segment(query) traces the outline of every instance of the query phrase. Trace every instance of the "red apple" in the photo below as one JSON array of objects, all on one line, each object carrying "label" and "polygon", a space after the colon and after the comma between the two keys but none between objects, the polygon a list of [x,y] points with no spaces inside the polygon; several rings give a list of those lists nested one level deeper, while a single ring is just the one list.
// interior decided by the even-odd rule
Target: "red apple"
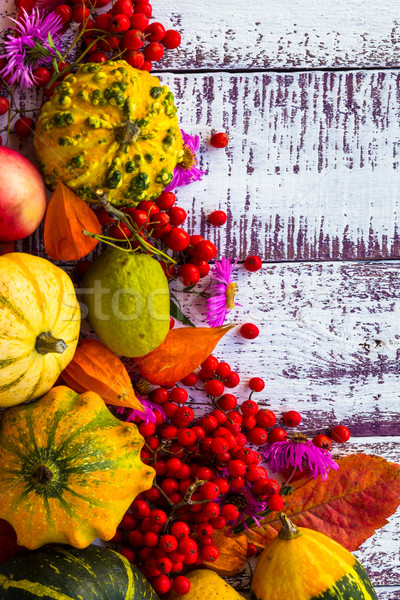
[{"label": "red apple", "polygon": [[31,162],[19,153],[0,145],[0,241],[11,241],[23,239],[35,231],[43,219],[46,207],[46,195],[44,182],[39,172]]}]

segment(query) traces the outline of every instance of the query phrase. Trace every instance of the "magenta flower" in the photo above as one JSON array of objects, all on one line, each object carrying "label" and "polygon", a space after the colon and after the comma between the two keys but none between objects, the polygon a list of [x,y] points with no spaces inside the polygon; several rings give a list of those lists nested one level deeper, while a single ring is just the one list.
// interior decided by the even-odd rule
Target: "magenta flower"
[{"label": "magenta flower", "polygon": [[198,161],[196,153],[199,148],[200,140],[198,135],[192,136],[181,130],[184,144],[183,149],[183,158],[176,166],[173,173],[173,177],[171,181],[164,189],[164,191],[171,191],[177,187],[184,186],[202,179],[204,172],[197,167]]},{"label": "magenta flower", "polygon": [[150,391],[150,387],[146,380],[133,374],[130,375],[136,396],[144,408],[144,412],[138,409],[132,409],[124,407],[119,407],[115,410],[117,415],[123,415],[122,420],[129,422],[134,421],[136,416],[137,416],[147,424],[156,422],[156,416],[154,411],[159,411],[165,420],[166,416],[161,406],[151,401],[148,397],[148,392]]},{"label": "magenta flower", "polygon": [[262,512],[266,510],[267,506],[267,503],[261,500],[256,500],[249,490],[244,487],[237,491],[230,491],[215,500],[220,506],[228,504],[233,504],[239,511],[239,516],[233,521],[229,522],[229,528],[228,533],[231,533],[233,529],[239,525],[243,525],[245,529],[250,530],[246,522],[251,517],[258,527],[260,527],[260,521],[263,517]]},{"label": "magenta flower", "polygon": [[220,262],[216,262],[212,269],[212,273],[213,279],[210,292],[211,296],[206,300],[207,306],[206,319],[208,324],[212,327],[223,325],[227,314],[236,306],[242,306],[239,304],[235,304],[234,300],[237,289],[237,284],[231,281],[232,272],[238,262],[237,258],[232,265],[230,258],[226,259],[222,258]]},{"label": "magenta flower", "polygon": [[61,58],[59,47],[57,47],[59,40],[58,32],[62,29],[62,21],[57,15],[51,14],[44,16],[38,9],[34,9],[29,16],[23,8],[23,13],[19,21],[11,19],[16,25],[11,28],[14,33],[8,34],[4,45],[5,53],[0,56],[5,61],[5,65],[0,72],[0,76],[6,79],[10,85],[19,84],[21,89],[28,89],[35,85],[34,71],[37,67],[49,65],[53,58]]},{"label": "magenta flower", "polygon": [[320,474],[324,482],[327,478],[329,469],[338,470],[339,466],[332,458],[331,454],[327,450],[317,447],[302,435],[297,435],[290,440],[273,443],[264,453],[264,458],[269,464],[271,468],[274,472],[279,472],[291,467],[297,468],[306,474],[311,471],[315,480]]}]

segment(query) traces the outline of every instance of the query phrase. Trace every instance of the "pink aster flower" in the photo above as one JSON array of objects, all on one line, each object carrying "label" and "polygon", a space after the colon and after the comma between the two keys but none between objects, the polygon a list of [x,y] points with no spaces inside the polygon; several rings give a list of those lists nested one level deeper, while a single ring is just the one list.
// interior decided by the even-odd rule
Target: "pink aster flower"
[{"label": "pink aster flower", "polygon": [[161,406],[151,401],[148,396],[150,389],[150,387],[147,381],[135,375],[130,375],[136,396],[144,408],[144,412],[138,409],[131,409],[124,407],[120,407],[116,409],[116,414],[125,421],[129,422],[134,421],[136,416],[137,416],[147,424],[150,422],[155,424],[156,420],[155,410],[161,413],[165,420],[166,416]]},{"label": "pink aster flower", "polygon": [[207,305],[206,320],[211,327],[223,325],[227,314],[236,306],[242,306],[239,304],[235,304],[234,300],[237,289],[237,284],[231,281],[232,273],[237,263],[237,258],[232,265],[230,258],[226,259],[222,258],[220,262],[216,262],[212,269],[212,275],[213,279],[210,292],[211,296],[206,300]]},{"label": "pink aster flower", "polygon": [[263,517],[262,513],[267,509],[267,503],[261,500],[256,500],[249,490],[243,488],[237,491],[230,491],[215,500],[220,506],[228,504],[233,504],[239,511],[239,516],[233,521],[229,523],[229,528],[228,533],[231,533],[234,528],[241,524],[245,529],[249,530],[249,528],[246,521],[251,517],[258,527],[260,527],[260,521]]},{"label": "pink aster flower", "polygon": [[6,79],[10,85],[19,84],[21,89],[27,89],[35,86],[35,79],[33,73],[37,67],[49,65],[53,58],[60,58],[58,43],[59,39],[58,33],[62,28],[63,24],[60,18],[53,14],[43,15],[38,9],[34,9],[30,15],[23,9],[19,20],[10,19],[15,23],[15,27],[10,27],[14,33],[8,35],[4,45],[5,53],[0,56],[5,61],[5,65],[0,72],[0,76]]},{"label": "pink aster flower", "polygon": [[182,137],[184,142],[183,149],[183,158],[176,166],[173,173],[173,177],[171,181],[164,189],[164,191],[171,191],[177,187],[184,186],[202,179],[204,172],[197,167],[198,161],[196,153],[199,148],[200,140],[198,135],[192,136],[181,130]]},{"label": "pink aster flower", "polygon": [[291,467],[297,468],[304,473],[311,472],[315,480],[320,474],[324,482],[327,478],[329,469],[338,470],[339,466],[332,458],[331,454],[327,450],[317,447],[303,435],[299,434],[289,440],[280,442],[273,443],[264,453],[264,458],[269,464],[271,468],[274,472],[279,472]]}]

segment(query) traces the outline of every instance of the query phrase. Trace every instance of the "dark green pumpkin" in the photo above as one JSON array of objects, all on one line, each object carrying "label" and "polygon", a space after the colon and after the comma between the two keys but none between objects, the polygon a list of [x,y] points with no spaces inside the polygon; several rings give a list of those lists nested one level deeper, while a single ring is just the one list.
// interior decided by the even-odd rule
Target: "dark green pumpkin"
[{"label": "dark green pumpkin", "polygon": [[142,573],[123,556],[109,549],[92,545],[84,550],[61,546],[51,547],[30,552],[8,561],[0,566],[0,600],[147,600],[158,600],[158,596]]}]

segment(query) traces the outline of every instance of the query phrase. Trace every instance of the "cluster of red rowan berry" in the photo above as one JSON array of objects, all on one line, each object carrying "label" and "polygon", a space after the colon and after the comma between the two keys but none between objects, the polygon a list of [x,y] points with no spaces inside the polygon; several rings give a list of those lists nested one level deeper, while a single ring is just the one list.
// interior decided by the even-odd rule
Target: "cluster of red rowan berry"
[{"label": "cluster of red rowan berry", "polygon": [[128,0],[117,0],[109,11],[96,16],[92,14],[93,8],[98,9],[107,6],[111,0],[72,0],[73,6],[66,4],[59,5],[54,11],[66,25],[71,21],[82,24],[80,29],[84,29],[83,40],[89,62],[104,62],[110,58],[121,56],[127,63],[136,68],[151,71],[154,62],[159,61],[164,55],[165,49],[175,49],[181,44],[181,36],[179,32],[173,29],[167,29],[159,22],[149,22],[152,15],[152,5],[145,0],[132,1]]}]

